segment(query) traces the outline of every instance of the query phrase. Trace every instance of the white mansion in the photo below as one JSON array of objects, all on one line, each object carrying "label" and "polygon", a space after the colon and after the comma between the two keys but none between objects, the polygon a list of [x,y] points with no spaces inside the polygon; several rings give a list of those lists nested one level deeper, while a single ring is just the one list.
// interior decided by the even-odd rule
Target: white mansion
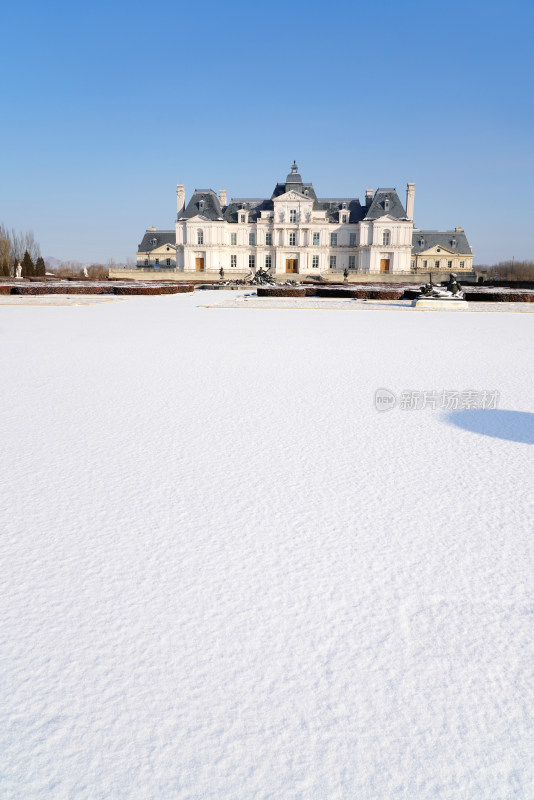
[{"label": "white mansion", "polygon": [[312,184],[303,182],[295,162],[285,183],[277,183],[270,199],[232,198],[228,204],[226,191],[195,190],[186,206],[185,186],[177,185],[177,217],[175,230],[150,229],[146,231],[137,253],[137,267],[147,269],[172,269],[184,273],[217,272],[223,269],[225,274],[253,272],[262,267],[278,275],[296,274],[315,276],[337,273],[408,273],[425,269],[471,271],[473,256],[462,228],[443,232],[414,229],[415,183],[407,183],[405,208],[393,188],[366,190],[364,205],[356,198],[317,198]]}]

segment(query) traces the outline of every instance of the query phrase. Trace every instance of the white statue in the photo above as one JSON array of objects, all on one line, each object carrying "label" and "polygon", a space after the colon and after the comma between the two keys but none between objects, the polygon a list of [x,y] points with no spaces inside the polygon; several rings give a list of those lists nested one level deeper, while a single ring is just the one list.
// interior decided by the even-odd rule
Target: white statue
[{"label": "white statue", "polygon": [[22,266],[20,262],[19,262],[16,268],[16,278],[22,278]]},{"label": "white statue", "polygon": [[87,278],[89,277],[88,272],[88,271],[87,267],[84,267],[83,270],[83,276]]}]

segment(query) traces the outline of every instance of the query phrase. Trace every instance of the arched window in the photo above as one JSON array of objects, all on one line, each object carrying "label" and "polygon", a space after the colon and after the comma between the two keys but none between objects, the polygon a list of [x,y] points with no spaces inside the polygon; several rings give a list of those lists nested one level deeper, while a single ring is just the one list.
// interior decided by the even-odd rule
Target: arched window
[{"label": "arched window", "polygon": [[199,245],[203,245],[204,243],[204,241],[203,230],[199,229],[198,231],[197,229],[197,244]]},{"label": "arched window", "polygon": [[391,235],[389,230],[384,230],[383,233],[382,238],[382,242],[383,246],[387,246],[390,245]]}]

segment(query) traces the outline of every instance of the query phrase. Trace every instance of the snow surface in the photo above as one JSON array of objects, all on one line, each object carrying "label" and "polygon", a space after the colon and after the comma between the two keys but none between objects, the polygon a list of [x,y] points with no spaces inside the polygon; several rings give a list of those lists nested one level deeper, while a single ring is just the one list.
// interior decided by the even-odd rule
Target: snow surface
[{"label": "snow surface", "polygon": [[[308,310],[225,310],[198,306],[221,301],[219,291],[74,307],[7,307],[0,308],[2,562],[1,617],[0,797],[22,799],[319,799],[534,798],[532,525],[533,318],[530,314]],[[498,389],[502,408],[485,430],[482,411],[471,430],[467,412],[374,411],[373,398],[376,390]]]}]

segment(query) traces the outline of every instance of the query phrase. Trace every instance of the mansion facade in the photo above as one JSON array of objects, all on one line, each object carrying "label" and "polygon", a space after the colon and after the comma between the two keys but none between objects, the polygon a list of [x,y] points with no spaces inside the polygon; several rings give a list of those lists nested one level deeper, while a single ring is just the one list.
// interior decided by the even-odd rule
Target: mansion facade
[{"label": "mansion facade", "polygon": [[177,185],[177,217],[174,230],[147,229],[137,251],[137,267],[147,269],[168,269],[191,274],[224,272],[225,276],[252,273],[261,268],[281,277],[296,275],[315,277],[344,273],[404,274],[423,270],[423,263],[434,270],[472,271],[473,256],[462,228],[447,232],[424,231],[414,228],[415,183],[407,183],[405,207],[394,188],[367,189],[363,205],[358,198],[318,198],[311,183],[303,183],[295,161],[284,183],[277,183],[270,198],[231,198],[228,203],[226,191],[196,190],[186,204],[185,186]]}]

